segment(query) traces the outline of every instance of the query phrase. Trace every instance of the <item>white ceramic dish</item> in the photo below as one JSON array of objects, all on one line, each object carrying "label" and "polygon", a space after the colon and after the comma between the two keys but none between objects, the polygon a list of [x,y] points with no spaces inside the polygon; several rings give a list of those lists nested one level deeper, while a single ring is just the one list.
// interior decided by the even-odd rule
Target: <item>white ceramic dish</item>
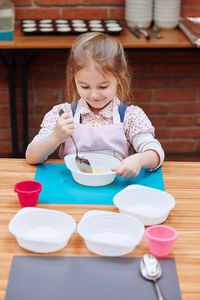
[{"label": "white ceramic dish", "polygon": [[111,168],[118,166],[120,162],[117,158],[113,157],[113,156],[100,153],[84,153],[84,157],[88,159],[91,165],[92,169],[96,169],[105,170],[105,172],[103,173],[85,173],[80,171],[76,164],[75,159],[75,154],[71,154],[64,157],[65,162],[67,166],[71,172],[73,177],[76,182],[83,185],[92,186],[101,186],[109,184],[113,182],[116,176],[116,173],[111,171]]},{"label": "white ceramic dish", "polygon": [[9,224],[9,231],[15,236],[19,246],[27,250],[38,253],[47,253],[57,251],[65,247],[69,239],[74,231],[76,227],[76,223],[74,219],[69,215],[60,211],[45,209],[30,207],[22,208],[12,219]]},{"label": "white ceramic dish", "polygon": [[83,239],[88,249],[92,252],[99,255],[106,256],[121,256],[130,253],[140,242],[143,236],[144,232],[144,227],[142,223],[137,219],[131,216],[125,214],[121,214],[117,213],[104,211],[93,210],[87,212],[82,218],[78,225],[77,230],[79,234]]},{"label": "white ceramic dish", "polygon": [[175,205],[175,199],[168,193],[163,191],[148,187],[140,185],[130,185],[121,191],[117,194],[115,196],[113,200],[114,204],[120,211],[120,212],[129,214],[137,218],[146,226],[160,224],[166,220],[170,211]]}]

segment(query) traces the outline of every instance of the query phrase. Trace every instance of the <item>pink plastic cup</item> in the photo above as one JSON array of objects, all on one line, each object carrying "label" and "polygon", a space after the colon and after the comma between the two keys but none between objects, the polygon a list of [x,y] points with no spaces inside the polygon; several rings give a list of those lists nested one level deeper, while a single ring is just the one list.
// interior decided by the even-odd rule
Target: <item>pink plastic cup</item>
[{"label": "pink plastic cup", "polygon": [[26,180],[24,181],[23,181],[16,183],[14,187],[14,191],[17,192],[20,204],[25,207],[31,207],[36,206],[37,203],[39,198],[39,195],[42,190],[42,185],[40,182],[32,180]]},{"label": "pink plastic cup", "polygon": [[178,236],[176,230],[169,226],[161,225],[155,225],[147,228],[145,232],[145,235],[149,242],[149,247],[152,254],[158,257],[163,257],[169,255],[172,249],[173,245],[173,244],[176,240]]}]

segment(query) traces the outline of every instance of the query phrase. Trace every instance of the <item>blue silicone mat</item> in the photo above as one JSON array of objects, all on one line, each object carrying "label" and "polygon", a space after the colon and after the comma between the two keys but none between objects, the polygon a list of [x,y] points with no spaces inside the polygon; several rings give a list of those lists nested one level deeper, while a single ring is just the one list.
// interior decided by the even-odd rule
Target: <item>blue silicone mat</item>
[{"label": "blue silicone mat", "polygon": [[161,167],[151,173],[142,168],[140,173],[137,177],[129,179],[123,179],[118,176],[115,179],[113,183],[105,186],[95,187],[84,186],[79,184],[74,181],[70,171],[65,164],[53,164],[45,163],[37,166],[35,177],[35,181],[36,180],[42,183],[43,187],[42,191],[39,198],[39,203],[47,203],[70,204],[86,204],[109,205],[113,205],[113,197],[119,192],[126,187],[131,184],[138,184],[162,190],[164,190],[164,185]]}]

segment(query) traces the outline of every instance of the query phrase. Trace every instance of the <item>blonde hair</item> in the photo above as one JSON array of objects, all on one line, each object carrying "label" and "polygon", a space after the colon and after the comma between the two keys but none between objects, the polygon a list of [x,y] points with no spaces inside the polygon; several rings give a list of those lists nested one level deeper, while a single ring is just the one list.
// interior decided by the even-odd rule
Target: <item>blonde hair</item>
[{"label": "blonde hair", "polygon": [[124,51],[122,46],[116,38],[107,35],[103,33],[93,32],[80,35],[76,40],[70,52],[67,64],[66,75],[67,84],[67,89],[66,93],[67,97],[67,101],[72,102],[80,98],[79,97],[76,87],[75,80],[75,75],[78,71],[92,63],[101,72],[106,75],[110,73],[117,79],[117,96],[122,102],[126,101],[127,102],[129,101],[130,93],[130,82],[131,82]]}]

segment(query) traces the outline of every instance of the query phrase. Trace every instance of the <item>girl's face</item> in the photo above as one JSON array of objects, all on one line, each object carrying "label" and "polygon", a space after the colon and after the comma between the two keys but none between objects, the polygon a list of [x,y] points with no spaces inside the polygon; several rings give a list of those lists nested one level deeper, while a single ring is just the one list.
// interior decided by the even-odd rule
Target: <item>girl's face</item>
[{"label": "girl's face", "polygon": [[77,91],[80,97],[86,101],[94,113],[97,113],[103,108],[111,102],[116,95],[117,89],[117,81],[115,77],[111,74],[104,76],[94,67],[92,66],[90,67],[85,67],[78,71],[75,76],[75,80]]}]

